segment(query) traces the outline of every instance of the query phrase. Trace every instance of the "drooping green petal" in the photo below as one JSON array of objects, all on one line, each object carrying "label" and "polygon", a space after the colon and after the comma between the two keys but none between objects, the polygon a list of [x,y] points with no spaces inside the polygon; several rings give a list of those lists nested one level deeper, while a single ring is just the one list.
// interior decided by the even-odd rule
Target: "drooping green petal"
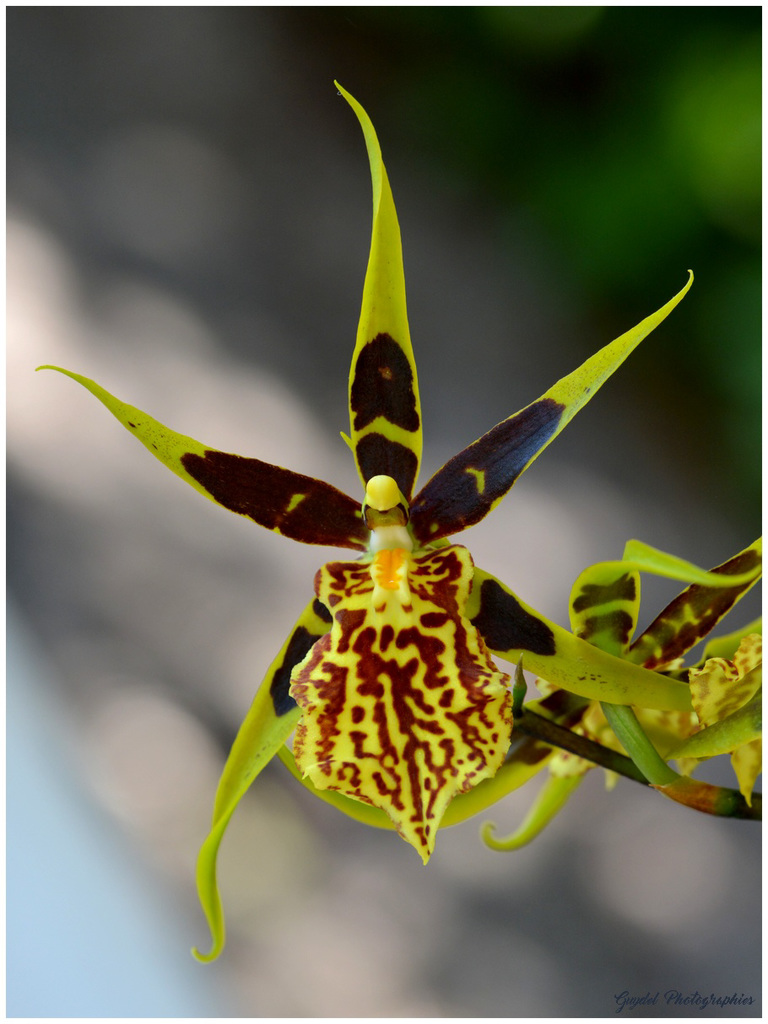
[{"label": "drooping green petal", "polygon": [[427,483],[417,496],[410,512],[414,534],[422,544],[461,531],[480,521],[500,502],[519,476],[538,456],[650,332],[661,323],[686,294],[693,280],[692,275],[682,290],[655,313],[596,353],[569,375],[559,381],[537,401],[500,423],[444,465]]},{"label": "drooping green petal", "polygon": [[484,843],[493,850],[505,852],[516,850],[529,843],[538,836],[562,809],[583,780],[583,775],[558,776],[552,775],[546,782],[520,826],[512,835],[502,839],[495,837],[496,825],[492,822],[485,822],[481,829],[481,837]]},{"label": "drooping green petal", "polygon": [[467,607],[468,616],[481,634],[492,653],[513,662],[524,656],[526,669],[535,672],[554,685],[586,698],[664,710],[691,710],[690,694],[687,686],[602,651],[548,620],[525,604],[507,587],[484,570],[476,569],[473,587]]},{"label": "drooping green petal", "polygon": [[161,462],[206,497],[233,512],[250,518],[258,524],[292,539],[306,543],[358,549],[367,548],[368,531],[363,523],[359,504],[327,483],[254,459],[217,451],[172,430],[140,410],[117,399],[93,381],[76,373],[54,366],[45,366],[38,369],[54,369],[78,382],[99,400]]},{"label": "drooping green petal", "polygon": [[632,644],[626,652],[626,657],[633,662],[649,668],[658,668],[669,664],[681,657],[700,640],[705,637],[733,606],[760,578],[761,568],[762,542],[760,538],[747,549],[710,571],[717,576],[734,577],[746,582],[724,581],[723,586],[693,584],[680,593]]},{"label": "drooping green petal", "polygon": [[291,693],[304,712],[293,743],[298,768],[320,789],[330,789],[387,811],[404,839],[414,845],[426,863],[434,847],[437,829],[451,800],[499,770],[509,746],[512,719],[508,677],[497,669],[479,635],[463,614],[474,570],[469,553],[462,547],[449,546],[415,555],[401,549],[382,549],[373,559],[325,565],[315,581],[319,599],[333,611],[333,630],[319,641],[292,675]]},{"label": "drooping green petal", "polygon": [[220,780],[214,805],[212,828],[200,851],[197,866],[198,895],[211,931],[212,947],[208,955],[192,950],[197,959],[207,962],[216,959],[223,949],[225,938],[223,911],[216,878],[216,865],[219,846],[230,819],[238,804],[257,775],[279,750],[295,728],[302,714],[287,691],[293,667],[302,660],[310,648],[329,628],[328,614],[317,600],[313,600],[305,609],[285,643],[271,665],[255,697],[231,749]]},{"label": "drooping green petal", "polygon": [[363,130],[369,158],[373,190],[373,229],[355,350],[353,355],[349,384],[351,445],[363,484],[376,475],[387,475],[394,479],[409,502],[421,460],[422,442],[421,414],[416,369],[408,327],[400,231],[393,199],[375,130],[366,112],[356,100],[336,83],[341,93],[353,109]]}]

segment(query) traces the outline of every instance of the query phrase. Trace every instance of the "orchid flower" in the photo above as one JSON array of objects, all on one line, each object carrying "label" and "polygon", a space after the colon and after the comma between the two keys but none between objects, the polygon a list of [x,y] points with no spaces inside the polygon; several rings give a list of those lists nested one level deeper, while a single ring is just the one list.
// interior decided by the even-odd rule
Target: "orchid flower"
[{"label": "orchid flower", "polygon": [[[664,795],[700,810],[734,816],[750,816],[752,788],[761,768],[761,720],[759,699],[762,651],[759,620],[732,634],[709,641],[699,662],[684,668],[683,657],[711,632],[760,578],[762,545],[760,540],[710,572],[637,541],[628,541],[622,559],[590,566],[579,575],[570,594],[570,619],[574,634],[607,652],[675,678],[688,678],[692,702],[691,710],[660,710],[647,707],[620,707],[604,701],[583,701],[580,706],[570,703],[570,732],[604,748],[598,761],[595,749],[572,741],[569,747],[557,749],[542,740],[529,740],[524,756],[527,762],[549,770],[549,778],[519,828],[504,840],[495,836],[495,826],[489,822],[482,829],[483,840],[494,850],[515,850],[533,840],[562,809],[589,770],[601,764],[608,770],[607,783],[611,788],[618,779],[611,751],[627,752],[642,774],[638,780],[654,784]],[[640,610],[642,572],[690,583],[638,636],[634,637]],[[679,776],[665,763],[676,758],[686,776],[703,760],[730,751],[743,802],[734,801],[734,792]],[[567,695],[542,678],[536,684],[551,709]]]},{"label": "orchid flower", "polygon": [[[372,240],[349,382],[349,436],[343,437],[353,454],[362,484],[362,502],[319,480],[256,459],[222,452],[169,428],[79,374],[53,366],[85,387],[167,467],[210,500],[292,540],[352,550],[355,559],[326,563],[316,575],[314,592],[265,676],[233,744],[215,798],[212,827],[198,857],[198,889],[214,942],[204,961],[217,957],[224,945],[224,921],[216,880],[216,855],[229,820],[252,781],[276,754],[318,796],[368,824],[396,829],[428,862],[439,827],[473,815],[531,776],[527,766],[507,760],[514,721],[510,678],[497,667],[492,655],[536,673],[579,702],[598,701],[673,712],[691,712],[689,686],[551,623],[488,572],[475,566],[467,549],[447,540],[479,522],[500,503],[512,485],[639,344],[681,302],[693,279],[662,307],[602,349],[532,403],[501,422],[451,459],[414,495],[422,451],[422,423],[416,370],[407,321],[400,229],[374,125],[358,102],[339,87],[363,128],[374,192]],[[545,700],[536,704],[543,716],[549,714]]]}]

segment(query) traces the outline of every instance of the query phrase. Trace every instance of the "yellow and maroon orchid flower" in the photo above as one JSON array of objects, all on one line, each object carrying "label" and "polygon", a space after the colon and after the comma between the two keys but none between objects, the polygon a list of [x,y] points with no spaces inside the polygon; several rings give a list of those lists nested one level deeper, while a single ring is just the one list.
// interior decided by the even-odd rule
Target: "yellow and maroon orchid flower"
[{"label": "yellow and maroon orchid flower", "polygon": [[[490,655],[519,663],[577,698],[674,711],[691,710],[688,686],[588,642],[542,617],[490,573],[475,567],[467,550],[446,540],[480,521],[499,504],[518,478],[649,333],[662,322],[687,293],[692,279],[656,312],[606,346],[535,401],[497,425],[449,461],[414,495],[422,448],[422,423],[416,370],[407,321],[400,230],[378,140],[368,115],[352,96],[341,90],[360,122],[367,147],[373,187],[373,230],[360,318],[349,381],[350,446],[362,481],[363,503],[324,482],[252,458],[224,453],[172,430],[77,373],[60,370],[86,388],[167,467],[209,499],[269,529],[299,542],[352,549],[358,558],[325,564],[316,575],[314,593],[267,673],[233,745],[215,799],[212,828],[198,859],[198,888],[214,939],[208,960],[220,954],[225,926],[214,873],[218,848],[233,811],[258,773],[277,754],[317,795],[370,824],[396,828],[427,862],[439,827],[474,814],[529,777],[528,767],[506,763],[513,722],[509,677],[499,670]],[[543,701],[540,713],[566,722],[568,709],[552,710]],[[284,745],[294,731],[293,752]]]},{"label": "yellow and maroon orchid flower", "polygon": [[[520,827],[504,840],[496,837],[493,823],[483,825],[482,838],[491,848],[506,851],[518,849],[536,837],[563,807],[589,770],[601,764],[608,769],[607,784],[612,787],[617,780],[610,752],[628,753],[642,773],[638,781],[647,781],[672,799],[706,812],[736,815],[745,811],[733,799],[733,793],[679,776],[665,762],[677,759],[686,776],[703,760],[729,751],[744,802],[750,808],[752,789],[761,768],[761,723],[759,697],[762,652],[759,620],[736,632],[707,642],[701,661],[684,668],[683,659],[692,647],[704,639],[760,579],[762,546],[760,539],[726,562],[708,571],[637,541],[628,541],[621,560],[599,563],[584,570],[571,588],[570,617],[573,634],[606,652],[674,678],[688,678],[692,703],[690,710],[661,710],[645,706],[620,708],[601,700],[569,705],[571,734],[602,746],[602,760],[586,745],[580,754],[578,741],[559,749],[543,740],[529,740],[524,757],[541,769],[548,766],[550,775]],[[634,635],[640,610],[641,572],[690,583],[635,639]],[[547,679],[538,679],[537,686],[552,707],[567,696]]]}]

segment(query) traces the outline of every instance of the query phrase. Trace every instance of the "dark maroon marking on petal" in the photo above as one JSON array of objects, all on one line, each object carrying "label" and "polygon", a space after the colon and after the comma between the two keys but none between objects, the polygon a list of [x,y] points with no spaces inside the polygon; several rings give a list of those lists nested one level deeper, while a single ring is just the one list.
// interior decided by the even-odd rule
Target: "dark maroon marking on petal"
[{"label": "dark maroon marking on petal", "polygon": [[634,621],[628,613],[620,610],[616,610],[599,615],[588,617],[581,625],[578,634],[580,638],[588,641],[597,634],[607,632],[623,645],[628,644],[634,627]]},{"label": "dark maroon marking on petal", "polygon": [[384,625],[381,631],[380,640],[380,645],[382,652],[385,652],[393,640],[395,635],[393,627],[388,623]]},{"label": "dark maroon marking on petal", "polygon": [[321,620],[330,624],[333,620],[332,614],[320,600],[316,598],[313,603],[313,612]]},{"label": "dark maroon marking on petal", "polygon": [[[557,431],[565,406],[551,399],[542,399],[497,425],[475,442],[446,463],[427,483],[416,498],[411,510],[411,519],[416,537],[423,542],[435,540],[473,525],[485,517],[494,502],[504,495],[529,463]],[[481,491],[476,473],[485,474]]]},{"label": "dark maroon marking on petal", "polygon": [[270,693],[275,713],[279,717],[290,711],[296,706],[296,702],[289,692],[291,676],[294,667],[302,661],[320,637],[310,632],[304,627],[300,626],[293,633],[289,641],[283,661],[273,676],[270,686]]},{"label": "dark maroon marking on petal", "polygon": [[[353,724],[358,724],[364,719],[365,715],[365,711],[363,707],[358,705],[354,705],[351,710],[351,717]],[[355,734],[350,733],[351,737]]]},{"label": "dark maroon marking on petal", "polygon": [[[360,629],[367,617],[367,613],[365,609],[354,610],[342,609],[335,616],[342,629],[342,634],[338,643],[338,652],[342,654],[348,651],[353,633]],[[372,634],[375,638],[375,631],[372,626],[361,631],[361,636],[365,634]],[[357,650],[359,638],[353,649]]]},{"label": "dark maroon marking on petal", "polygon": [[[752,586],[752,581],[743,584],[721,587],[707,587],[694,583],[679,594],[632,644],[629,651],[643,651],[644,646],[651,645],[648,657],[640,662],[644,667],[651,669],[664,665],[684,655],[699,640],[706,636],[730,609],[741,594]],[[755,550],[749,549],[710,571],[717,573],[736,575],[756,569],[761,562],[761,557]]]},{"label": "dark maroon marking on petal", "polygon": [[449,621],[450,617],[447,613],[431,612],[422,614],[420,621],[422,626],[427,629],[434,628],[438,629],[441,628]]},{"label": "dark maroon marking on petal", "polygon": [[381,333],[362,348],[355,364],[350,393],[350,405],[354,414],[353,429],[359,431],[371,423],[379,416],[383,416],[390,422],[410,432],[418,430],[420,422],[417,410],[412,369],[401,346],[386,333]]},{"label": "dark maroon marking on petal", "polygon": [[629,573],[625,573],[610,584],[601,585],[595,584],[586,584],[582,586],[578,597],[573,601],[572,605],[574,612],[581,612],[598,605],[602,605],[617,601],[634,601],[636,597],[636,585],[634,577]]},{"label": "dark maroon marking on petal", "polygon": [[[254,459],[208,449],[204,457],[188,452],[181,457],[183,467],[219,503],[231,511],[251,518],[258,524],[301,542],[359,549],[366,548],[369,534],[362,520],[359,504],[327,483]],[[296,495],[304,496],[289,512]]]},{"label": "dark maroon marking on petal", "polygon": [[538,655],[554,655],[556,650],[554,635],[546,624],[523,609],[515,597],[503,589],[497,581],[486,578],[481,585],[480,611],[471,621],[478,630],[491,651],[527,650]]},{"label": "dark maroon marking on petal", "polygon": [[406,499],[410,500],[418,469],[418,459],[414,452],[404,445],[392,440],[377,432],[372,432],[361,438],[356,444],[356,454],[361,473],[366,481],[377,475],[389,475],[395,480]]}]

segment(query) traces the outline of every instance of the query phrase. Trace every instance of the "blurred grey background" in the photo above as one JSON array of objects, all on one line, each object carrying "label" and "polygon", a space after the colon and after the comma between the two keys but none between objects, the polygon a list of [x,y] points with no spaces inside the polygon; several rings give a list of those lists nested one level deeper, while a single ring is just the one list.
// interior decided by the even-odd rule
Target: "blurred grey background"
[{"label": "blurred grey background", "polygon": [[[227,954],[210,968],[193,963],[188,947],[208,942],[194,892],[194,865],[225,754],[262,674],[309,596],[315,569],[334,552],[297,546],[207,503],[151,458],[78,386],[35,365],[55,362],[85,374],[162,421],[213,446],[289,466],[361,494],[346,446],[346,385],[370,237],[370,182],[361,131],[331,82],[335,77],[365,105],[378,130],[402,225],[412,335],[419,368],[425,427],[424,481],[444,460],[671,297],[693,267],[697,281],[686,299],[527,474],[492,517],[462,538],[476,558],[547,615],[565,624],[570,584],[588,563],[617,556],[633,536],[706,566],[725,560],[759,533],[760,205],[760,8],[473,8],[17,7],[8,9],[8,572],[9,576],[8,1015],[17,1016],[614,1016],[618,992],[743,995],[755,1001],[706,1014],[760,1016],[760,851],[758,826],[703,817],[623,781],[609,794],[594,771],[550,829],[525,851],[500,855],[479,844],[477,820],[443,832],[427,869],[396,835],[366,830],[309,797],[278,764],[267,769],[237,813],[221,854],[221,883],[230,930]],[[511,832],[533,800],[535,785],[511,796],[489,816]],[[635,1016],[700,1016],[697,1006],[667,1008],[660,1001]],[[648,583],[648,619],[676,588]],[[733,628],[758,613],[754,596],[733,614]]]}]

